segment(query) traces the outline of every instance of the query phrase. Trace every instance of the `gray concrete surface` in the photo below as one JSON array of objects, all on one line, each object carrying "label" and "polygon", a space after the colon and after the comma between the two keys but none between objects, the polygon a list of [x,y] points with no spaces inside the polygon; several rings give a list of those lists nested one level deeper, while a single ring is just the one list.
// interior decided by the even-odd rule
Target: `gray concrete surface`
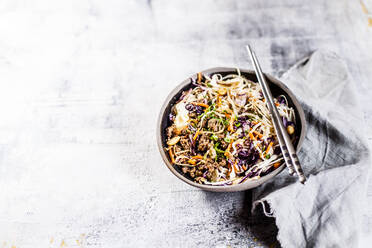
[{"label": "gray concrete surface", "polygon": [[[298,60],[317,49],[330,49],[340,54],[345,60],[356,83],[367,126],[366,135],[372,144],[372,107],[370,98],[372,94],[372,27],[368,25],[368,10],[372,12],[372,3],[364,0],[365,10],[359,1],[296,1],[292,0],[266,1],[254,0],[236,1],[166,1],[162,0],[96,1],[13,1],[7,0],[0,3],[0,239],[0,248],[29,247],[272,247],[278,245],[275,241],[275,227],[269,219],[260,221],[249,218],[250,192],[218,194],[200,191],[180,182],[163,165],[155,144],[155,125],[158,112],[164,98],[175,85],[189,75],[202,69],[218,66],[230,66],[249,67],[243,46],[249,42],[254,46],[265,71],[278,76]],[[372,230],[372,184],[370,182],[361,231],[364,247]]]}]

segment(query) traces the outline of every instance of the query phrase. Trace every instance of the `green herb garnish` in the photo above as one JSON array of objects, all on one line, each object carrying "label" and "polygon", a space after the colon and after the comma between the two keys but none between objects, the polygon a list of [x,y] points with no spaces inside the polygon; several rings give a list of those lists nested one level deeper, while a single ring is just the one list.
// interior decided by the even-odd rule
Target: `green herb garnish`
[{"label": "green herb garnish", "polygon": [[212,134],[210,138],[211,140],[218,141],[219,138],[216,136],[218,135]]},{"label": "green herb garnish", "polygon": [[223,154],[226,152],[222,150],[217,147],[221,144],[218,142],[214,145],[215,152],[216,151],[218,153]]},{"label": "green herb garnish", "polygon": [[224,125],[227,126],[229,125],[229,121],[226,119],[222,119]]}]

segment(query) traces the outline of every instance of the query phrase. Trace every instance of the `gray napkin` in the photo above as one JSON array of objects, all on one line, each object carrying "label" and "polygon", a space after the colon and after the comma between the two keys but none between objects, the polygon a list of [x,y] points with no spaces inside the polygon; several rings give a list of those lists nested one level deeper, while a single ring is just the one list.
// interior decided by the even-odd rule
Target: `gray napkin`
[{"label": "gray napkin", "polygon": [[253,193],[253,214],[262,208],[266,215],[275,217],[278,230],[278,239],[283,247],[357,247],[359,230],[361,226],[361,212],[362,202],[366,194],[367,171],[370,163],[369,152],[367,142],[364,138],[364,130],[361,112],[358,107],[354,92],[353,82],[348,73],[346,65],[336,54],[324,51],[316,51],[310,57],[303,59],[282,76],[281,80],[291,89],[301,102],[305,112],[308,127],[306,137],[299,155],[305,174],[309,178],[304,186],[298,182],[296,177],[289,176],[287,171],[281,173],[273,180],[256,189]]}]

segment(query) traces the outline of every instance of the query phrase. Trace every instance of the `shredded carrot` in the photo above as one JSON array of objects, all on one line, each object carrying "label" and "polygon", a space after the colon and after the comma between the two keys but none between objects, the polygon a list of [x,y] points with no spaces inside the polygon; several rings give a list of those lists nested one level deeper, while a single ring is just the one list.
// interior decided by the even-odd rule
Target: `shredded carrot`
[{"label": "shredded carrot", "polygon": [[[251,132],[248,134],[251,140],[257,141],[256,136],[255,138]],[[261,159],[263,159],[263,157],[262,153],[258,154],[260,155]],[[253,145],[258,149],[258,148],[257,144]]]},{"label": "shredded carrot", "polygon": [[232,146],[232,141],[228,146],[226,150],[229,151],[230,150]]},{"label": "shredded carrot", "polygon": [[248,169],[247,168],[245,165],[242,165],[242,167],[244,171]]},{"label": "shredded carrot", "polygon": [[196,140],[199,134],[200,130],[201,129],[198,129],[195,134],[193,138],[193,140]]},{"label": "shredded carrot", "polygon": [[196,161],[192,159],[190,159],[189,158],[188,163],[194,165],[196,164]]},{"label": "shredded carrot", "polygon": [[169,155],[171,159],[171,163],[174,164],[175,163],[174,156],[172,149],[169,149],[168,153],[169,151]]},{"label": "shredded carrot", "polygon": [[226,113],[224,113],[227,118],[230,118],[232,116],[230,114]]},{"label": "shredded carrot", "polygon": [[273,167],[274,165],[274,168],[278,168],[279,167],[281,163],[279,162],[275,163],[274,163]]},{"label": "shredded carrot", "polygon": [[198,73],[197,74],[197,83],[200,83],[202,79],[202,73],[200,72]]},{"label": "shredded carrot", "polygon": [[207,108],[210,106],[208,105],[203,103],[193,102],[192,104],[203,107]]},{"label": "shredded carrot", "polygon": [[270,143],[267,148],[266,151],[266,153],[267,155],[270,150],[273,144],[273,142],[270,142]]},{"label": "shredded carrot", "polygon": [[232,130],[233,132],[233,128],[231,124],[231,120],[229,124],[229,125],[227,129],[227,130],[231,132]]},{"label": "shredded carrot", "polygon": [[256,131],[253,131],[254,135],[255,134],[260,138],[264,137],[263,136],[262,134]]},{"label": "shredded carrot", "polygon": [[238,162],[238,160],[236,160],[234,164],[233,163],[233,167],[236,174],[237,173],[237,169],[236,166]]},{"label": "shredded carrot", "polygon": [[252,125],[253,124],[255,125],[259,123],[255,121],[252,121]]},{"label": "shredded carrot", "polygon": [[229,122],[228,131],[233,131],[234,129],[233,128],[234,116],[233,114],[230,118]]},{"label": "shredded carrot", "polygon": [[224,88],[219,88],[217,92],[218,92],[219,95],[225,95],[227,92],[228,91]]},{"label": "shredded carrot", "polygon": [[275,103],[276,107],[277,106],[281,105],[279,103]]},{"label": "shredded carrot", "polygon": [[192,159],[203,159],[203,156],[199,155],[195,155],[197,156],[193,156]]},{"label": "shredded carrot", "polygon": [[221,104],[221,99],[219,95],[217,97],[217,106],[219,107]]},{"label": "shredded carrot", "polygon": [[233,141],[233,139],[232,139],[227,148],[225,151],[224,155],[227,156],[229,152],[230,148],[231,149]]},{"label": "shredded carrot", "polygon": [[197,120],[195,119],[190,119],[186,122],[198,124]]}]

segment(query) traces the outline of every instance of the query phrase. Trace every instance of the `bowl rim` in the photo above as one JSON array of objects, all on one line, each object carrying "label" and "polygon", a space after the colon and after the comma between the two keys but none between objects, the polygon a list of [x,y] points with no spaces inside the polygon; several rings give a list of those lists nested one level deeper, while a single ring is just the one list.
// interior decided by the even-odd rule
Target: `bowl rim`
[{"label": "bowl rim", "polygon": [[[286,167],[284,163],[275,170],[264,176],[254,180],[248,180],[241,184],[217,186],[215,185],[210,185],[200,184],[190,180],[178,172],[170,162],[167,156],[162,143],[162,121],[164,117],[165,111],[173,97],[189,84],[191,84],[190,79],[195,78],[197,74],[195,73],[176,86],[167,96],[161,107],[157,122],[156,137],[159,151],[164,162],[168,168],[173,174],[184,182],[192,186],[203,189],[203,190],[219,192],[233,192],[246,190],[254,188],[264,183],[278,174]],[[266,73],[264,74],[270,82],[275,84],[284,91],[291,99],[295,108],[297,109],[301,124],[301,133],[296,147],[296,151],[299,152],[304,140],[306,134],[307,128],[304,111],[297,99],[290,89],[278,79]],[[252,74],[256,74],[253,70],[228,67],[214,67],[201,71],[202,74],[211,74],[218,73],[235,72],[239,69],[241,73]]]}]

